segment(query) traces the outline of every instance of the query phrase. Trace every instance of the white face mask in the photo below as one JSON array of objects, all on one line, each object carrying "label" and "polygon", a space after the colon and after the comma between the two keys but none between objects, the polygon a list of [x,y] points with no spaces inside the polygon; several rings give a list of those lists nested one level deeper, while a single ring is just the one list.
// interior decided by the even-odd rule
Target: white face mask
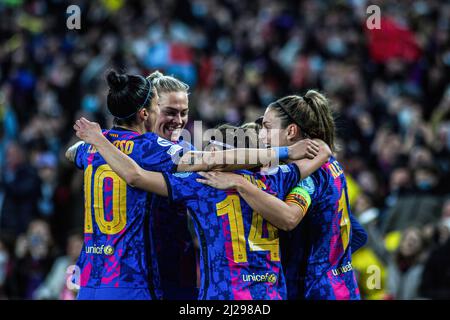
[{"label": "white face mask", "polygon": [[6,269],[9,258],[8,259],[8,254],[5,252],[0,252],[0,286],[3,285],[6,278]]}]

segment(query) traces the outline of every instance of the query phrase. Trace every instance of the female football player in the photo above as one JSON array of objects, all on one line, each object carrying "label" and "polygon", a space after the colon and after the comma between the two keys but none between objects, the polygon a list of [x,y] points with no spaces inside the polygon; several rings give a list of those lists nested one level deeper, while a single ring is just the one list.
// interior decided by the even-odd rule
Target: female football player
[{"label": "female football player", "polygon": [[[84,247],[78,261],[80,289],[78,299],[151,299],[160,298],[159,277],[151,229],[151,212],[155,204],[153,195],[141,190],[129,187],[111,168],[92,145],[79,143],[68,149],[65,155],[84,171],[85,214]],[[145,169],[164,172],[174,171],[245,168],[256,153],[256,165],[284,158],[296,159],[315,156],[318,151],[317,145],[311,141],[292,147],[269,150],[257,149],[241,149],[219,152],[189,152],[181,154],[183,148],[157,136],[153,131],[159,114],[158,95],[151,81],[141,76],[121,74],[111,70],[107,76],[109,90],[107,98],[108,111],[114,116],[114,128],[104,131],[102,137],[113,144],[115,150],[120,150],[134,159]]]},{"label": "female football player", "polygon": [[[366,242],[368,236],[351,214],[347,193],[347,186],[343,169],[336,158],[332,158],[309,177],[299,182],[287,196],[284,202],[261,191],[237,175],[230,173],[200,173],[205,178],[198,181],[214,187],[224,189],[236,189],[242,198],[246,200],[250,206],[282,229],[292,231],[282,235],[283,264],[286,274],[289,299],[359,299],[359,292],[351,264],[351,254]],[[318,92],[311,90],[304,96],[287,96],[269,105],[264,115],[260,137],[269,147],[290,145],[304,138],[320,138],[334,150],[335,127],[328,100]]]},{"label": "female football player", "polygon": [[[201,278],[200,299],[283,299],[287,298],[284,276],[281,265],[278,229],[264,219],[266,215],[261,215],[254,211],[236,192],[219,190],[202,184],[197,181],[201,176],[191,172],[172,174],[168,172],[160,173],[146,170],[130,157],[113,146],[102,134],[99,125],[82,118],[76,122],[74,127],[77,131],[77,136],[89,144],[94,146],[115,172],[133,187],[164,196],[168,196],[171,201],[184,203],[192,213],[196,232],[200,242]],[[283,199],[300,179],[300,168],[304,178],[325,163],[331,153],[325,150],[326,146],[322,144],[323,151],[313,160],[301,160],[289,165],[280,166],[266,174],[239,170],[239,174],[265,192]],[[227,146],[223,142],[219,146]],[[221,152],[213,149],[213,152]],[[233,152],[237,149],[229,150]]]}]

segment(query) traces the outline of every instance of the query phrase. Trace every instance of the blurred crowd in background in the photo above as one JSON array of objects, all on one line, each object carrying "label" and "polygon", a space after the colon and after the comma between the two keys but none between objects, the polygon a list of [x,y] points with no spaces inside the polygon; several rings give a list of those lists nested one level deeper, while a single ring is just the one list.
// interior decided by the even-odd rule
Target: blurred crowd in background
[{"label": "blurred crowd in background", "polygon": [[[346,171],[352,210],[369,233],[369,243],[353,255],[353,266],[357,270],[362,296],[366,299],[450,299],[450,2],[435,0],[400,1],[330,0],[281,1],[205,0],[124,1],[0,0],[0,299],[74,299],[66,284],[66,268],[74,263],[81,248],[84,204],[82,191],[83,175],[62,157],[67,147],[76,141],[72,128],[73,122],[82,115],[108,128],[112,122],[106,110],[106,90],[105,73],[109,68],[144,75],[156,70],[178,77],[190,85],[189,130],[194,120],[202,120],[205,127],[212,127],[225,122],[237,125],[259,118],[269,103],[286,94],[302,94],[312,87],[329,96],[336,114],[340,149],[338,156]],[[75,3],[81,8],[81,30],[70,30],[66,28],[67,6]],[[381,29],[368,30],[366,8],[373,3],[381,8]]]}]

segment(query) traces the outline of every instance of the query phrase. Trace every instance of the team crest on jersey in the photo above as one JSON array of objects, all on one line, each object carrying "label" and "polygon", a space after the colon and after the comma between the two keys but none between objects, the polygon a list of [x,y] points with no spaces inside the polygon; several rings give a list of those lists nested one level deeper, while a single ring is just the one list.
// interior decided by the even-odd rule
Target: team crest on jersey
[{"label": "team crest on jersey", "polygon": [[193,172],[176,172],[178,173],[174,173],[173,176],[180,178],[185,178],[189,177],[192,173]]},{"label": "team crest on jersey", "polygon": [[158,137],[157,142],[159,145],[163,147],[167,147],[173,145],[173,143],[167,140],[160,137]]},{"label": "team crest on jersey", "polygon": [[315,190],[315,185],[313,180],[311,177],[307,177],[307,178],[301,181],[299,185],[302,188],[306,190],[309,194],[313,194]]}]

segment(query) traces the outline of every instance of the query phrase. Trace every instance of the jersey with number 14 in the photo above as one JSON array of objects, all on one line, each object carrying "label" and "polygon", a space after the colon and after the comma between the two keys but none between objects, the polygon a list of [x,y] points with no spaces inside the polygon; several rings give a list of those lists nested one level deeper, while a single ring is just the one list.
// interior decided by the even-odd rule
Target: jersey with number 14
[{"label": "jersey with number 14", "polygon": [[[92,145],[83,144],[78,147],[75,162],[76,166],[84,170],[85,219],[84,232],[84,246],[77,263],[80,270],[80,287],[104,289],[148,289],[152,298],[160,298],[158,270],[151,235],[150,215],[152,208],[152,195],[144,191],[129,186],[109,166]],[[123,152],[132,158],[142,167],[147,170],[158,171],[172,171],[175,165],[171,156],[179,152],[182,148],[151,133],[140,135],[136,132],[126,131],[119,128],[115,128],[103,133],[107,139]]]},{"label": "jersey with number 14", "polygon": [[[266,221],[257,213],[233,190],[223,191],[201,184],[195,180],[201,176],[195,173],[186,173],[164,174],[169,190],[169,197],[171,201],[185,203],[192,214],[194,225],[200,244],[201,286],[198,299],[228,300],[279,299],[286,299],[286,286],[280,260],[279,247],[278,229]],[[248,171],[241,171],[237,172],[264,191],[283,199],[300,178],[299,170],[295,164],[279,166],[272,174],[265,175]]]}]

